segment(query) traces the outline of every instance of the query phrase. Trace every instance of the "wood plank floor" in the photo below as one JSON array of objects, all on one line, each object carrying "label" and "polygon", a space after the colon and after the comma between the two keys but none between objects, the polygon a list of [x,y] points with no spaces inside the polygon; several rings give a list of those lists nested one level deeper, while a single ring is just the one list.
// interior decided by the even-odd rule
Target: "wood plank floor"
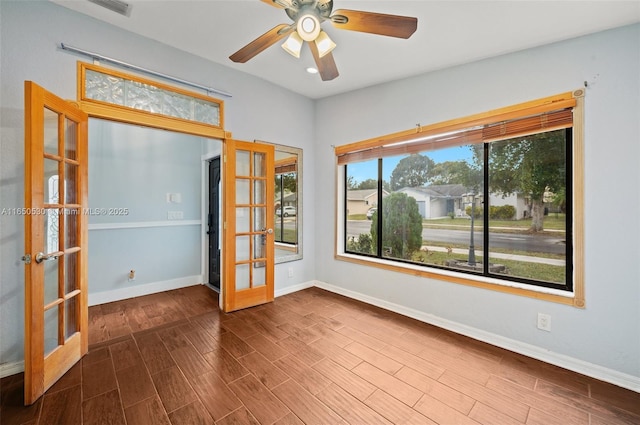
[{"label": "wood plank floor", "polygon": [[1,424],[127,424],[131,425],[236,424],[529,424],[534,425],[575,424],[640,424],[640,394],[555,367],[371,306],[315,288],[277,298],[273,303],[229,314],[218,311],[216,294],[202,285],[91,307],[90,352],[33,406],[22,407],[23,376],[17,375],[1,380]]}]

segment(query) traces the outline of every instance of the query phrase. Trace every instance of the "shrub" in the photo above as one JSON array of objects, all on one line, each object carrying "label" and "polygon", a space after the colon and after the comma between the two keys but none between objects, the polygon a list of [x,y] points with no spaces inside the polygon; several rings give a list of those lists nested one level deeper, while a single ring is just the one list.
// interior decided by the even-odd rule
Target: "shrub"
[{"label": "shrub", "polygon": [[516,209],[511,205],[504,205],[502,206],[490,206],[489,215],[490,213],[490,219],[503,220],[509,220],[513,219],[516,213]]},{"label": "shrub", "polygon": [[[474,209],[474,218],[478,219],[483,217],[483,207],[479,206],[475,206]],[[470,205],[465,208],[465,212],[467,216],[471,217],[472,213],[472,209]]]},{"label": "shrub", "polygon": [[373,217],[371,228],[372,242],[372,247],[374,251],[377,249],[377,222],[381,214],[382,218],[382,241],[384,249],[387,255],[397,258],[410,259],[413,253],[421,248],[422,244],[422,217],[419,212],[418,204],[414,198],[409,196],[404,193],[393,193],[383,199],[382,206]]},{"label": "shrub", "polygon": [[[501,206],[490,206],[489,214],[489,218],[495,220],[510,220],[514,218],[516,213],[515,207],[511,205],[505,205]],[[476,219],[484,217],[483,216],[484,211],[482,206],[476,206],[474,210]],[[471,216],[471,206],[467,206],[465,209],[465,213],[469,216]]]},{"label": "shrub", "polygon": [[373,254],[373,247],[371,235],[367,233],[368,234],[360,234],[357,239],[358,240],[352,239],[347,240],[347,250],[352,252],[356,252],[368,254]]}]

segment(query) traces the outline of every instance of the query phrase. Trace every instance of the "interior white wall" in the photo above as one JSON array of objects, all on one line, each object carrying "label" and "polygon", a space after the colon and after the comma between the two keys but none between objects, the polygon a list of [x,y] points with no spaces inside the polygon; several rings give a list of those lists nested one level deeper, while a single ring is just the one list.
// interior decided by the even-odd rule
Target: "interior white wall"
[{"label": "interior white wall", "polygon": [[[588,81],[585,102],[585,244],[586,308],[580,309],[553,303],[358,265],[336,260],[333,255],[335,243],[331,229],[335,226],[336,190],[333,166],[316,168],[314,191],[318,213],[316,240],[317,279],[345,291],[399,306],[456,326],[471,328],[476,335],[493,335],[555,355],[562,356],[619,373],[640,391],[640,269],[638,265],[640,226],[637,216],[640,209],[640,25],[634,25],[423,75],[317,101],[316,123],[332,123],[317,127],[316,161],[326,165],[334,161],[332,145],[340,145],[433,123],[464,116],[581,88]],[[536,327],[537,312],[551,314],[552,332],[539,331]]]},{"label": "interior white wall", "polygon": [[[0,139],[0,206],[4,208],[24,207],[24,80],[31,80],[66,99],[76,99],[76,62],[91,60],[59,49],[61,42],[231,93],[233,97],[223,98],[225,109],[225,130],[232,132],[234,138],[241,140],[258,139],[302,148],[306,152],[313,152],[314,116],[313,101],[256,78],[114,27],[46,1],[0,1]],[[3,215],[0,219],[0,374],[5,366],[23,360],[24,266],[20,259],[24,252],[24,221],[22,217]],[[304,259],[275,266],[276,292],[283,292],[315,279],[315,249],[312,237],[304,237]],[[312,235],[315,216],[315,199],[305,196],[305,234]],[[305,178],[302,189],[312,194],[314,169],[313,155],[304,155]],[[288,277],[288,267],[294,268],[293,278]],[[282,116],[287,116],[287,124],[283,125]],[[119,261],[115,253],[113,261]]]}]

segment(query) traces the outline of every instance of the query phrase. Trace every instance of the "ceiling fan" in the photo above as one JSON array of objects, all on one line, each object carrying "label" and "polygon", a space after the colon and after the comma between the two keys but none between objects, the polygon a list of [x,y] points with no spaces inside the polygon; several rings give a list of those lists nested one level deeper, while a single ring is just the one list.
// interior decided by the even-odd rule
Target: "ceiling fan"
[{"label": "ceiling fan", "polygon": [[417,18],[345,9],[340,9],[333,12],[333,0],[260,0],[278,8],[283,8],[293,23],[277,25],[230,56],[231,60],[238,63],[244,63],[275,43],[288,36],[287,40],[282,45],[283,49],[299,59],[302,46],[306,40],[313,56],[322,80],[327,81],[334,79],[339,75],[332,53],[336,45],[322,29],[321,24],[325,21],[330,21],[335,28],[407,39],[417,30]]}]

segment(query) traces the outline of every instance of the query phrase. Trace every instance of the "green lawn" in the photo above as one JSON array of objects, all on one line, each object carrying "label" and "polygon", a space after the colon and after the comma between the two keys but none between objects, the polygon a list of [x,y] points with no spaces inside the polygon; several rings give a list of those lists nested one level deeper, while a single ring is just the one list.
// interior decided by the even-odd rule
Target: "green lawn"
[{"label": "green lawn", "polygon": [[[497,263],[505,265],[507,269],[505,275],[513,276],[535,280],[563,284],[565,283],[565,267],[549,265],[537,263],[525,262],[499,259]],[[415,253],[412,260],[418,263],[443,266],[446,260],[455,259],[466,261],[469,256],[462,254],[451,254],[439,252],[432,252],[426,253],[421,251]],[[476,255],[476,262],[481,263],[483,257]]]},{"label": "green lawn", "polygon": [[297,243],[297,233],[295,229],[284,229],[283,236],[282,234],[282,239],[280,239],[280,233],[281,229],[277,225],[276,227],[276,241],[280,242],[293,243],[293,244]]}]

